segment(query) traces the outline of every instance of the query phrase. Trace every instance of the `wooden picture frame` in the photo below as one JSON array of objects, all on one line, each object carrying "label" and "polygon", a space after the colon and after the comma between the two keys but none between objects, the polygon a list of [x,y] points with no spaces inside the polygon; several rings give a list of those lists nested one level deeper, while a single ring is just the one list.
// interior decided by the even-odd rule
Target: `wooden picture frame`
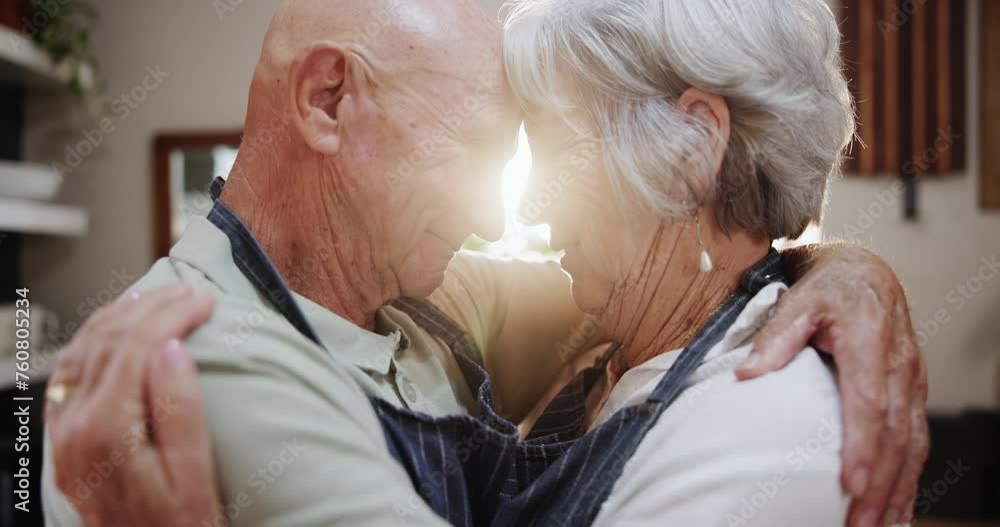
[{"label": "wooden picture frame", "polygon": [[850,175],[873,177],[896,174],[911,180],[961,174],[965,171],[967,142],[962,132],[947,149],[939,147],[940,137],[949,130],[961,131],[966,129],[966,64],[967,50],[966,27],[975,21],[966,21],[967,3],[963,0],[921,0],[917,8],[908,7],[908,0],[842,0],[839,13],[843,34],[842,48],[845,70],[858,113],[858,140],[852,143],[844,169]]},{"label": "wooden picture frame", "polygon": [[188,149],[209,148],[219,145],[239,146],[243,134],[242,130],[232,130],[213,132],[195,132],[191,133],[177,132],[158,134],[154,140],[154,157],[152,195],[154,254],[154,260],[167,256],[173,243],[171,232],[171,212],[172,208],[170,186],[170,153],[179,149]]},{"label": "wooden picture frame", "polygon": [[1000,92],[1000,2],[994,1],[981,2],[980,54],[980,82],[979,93],[981,109],[980,138],[980,206],[984,209],[1000,209],[1000,100],[997,96]]}]

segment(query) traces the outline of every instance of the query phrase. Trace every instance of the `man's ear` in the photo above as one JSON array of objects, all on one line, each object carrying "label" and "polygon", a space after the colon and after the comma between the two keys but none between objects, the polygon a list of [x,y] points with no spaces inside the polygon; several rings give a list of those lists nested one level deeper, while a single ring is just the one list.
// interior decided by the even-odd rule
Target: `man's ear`
[{"label": "man's ear", "polygon": [[288,87],[295,123],[306,143],[315,150],[325,155],[335,155],[340,149],[346,124],[345,119],[351,112],[353,104],[353,91],[357,89],[352,74],[358,71],[352,55],[335,42],[319,41],[301,50],[294,60],[289,71]]}]

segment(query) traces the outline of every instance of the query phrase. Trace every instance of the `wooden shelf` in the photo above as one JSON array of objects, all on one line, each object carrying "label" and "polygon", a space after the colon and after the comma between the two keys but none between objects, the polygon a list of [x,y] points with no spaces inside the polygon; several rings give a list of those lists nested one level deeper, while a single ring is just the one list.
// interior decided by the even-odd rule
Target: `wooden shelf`
[{"label": "wooden shelf", "polygon": [[78,207],[4,198],[0,198],[0,231],[7,232],[63,236],[83,236],[89,228],[89,216],[85,210]]},{"label": "wooden shelf", "polygon": [[46,53],[35,45],[32,41],[21,34],[0,24],[0,83],[9,84],[20,84],[30,88],[56,90],[65,86],[66,78],[58,72]]}]

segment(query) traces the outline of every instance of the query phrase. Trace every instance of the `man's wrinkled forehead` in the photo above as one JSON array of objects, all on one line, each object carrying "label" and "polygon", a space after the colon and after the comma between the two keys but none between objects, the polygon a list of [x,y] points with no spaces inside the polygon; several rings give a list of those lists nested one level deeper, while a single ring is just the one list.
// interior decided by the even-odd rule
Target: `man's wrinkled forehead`
[{"label": "man's wrinkled forehead", "polygon": [[393,3],[394,8],[389,23],[395,26],[395,30],[384,34],[388,51],[415,58],[464,62],[473,60],[487,50],[500,54],[502,29],[497,21],[491,19],[474,3],[467,1],[416,0]]},{"label": "man's wrinkled forehead", "polygon": [[435,41],[440,36],[456,36],[467,32],[483,35],[486,40],[493,40],[493,35],[501,32],[499,23],[488,18],[483,11],[470,2],[439,2],[423,0],[421,1],[402,1],[393,3],[394,15],[401,29],[413,35],[424,35]]},{"label": "man's wrinkled forehead", "polygon": [[429,78],[435,86],[431,89],[441,92],[453,101],[463,98],[474,91],[478,99],[503,99],[506,83],[502,55],[502,31],[498,23],[485,17],[480,9],[459,3],[446,9],[457,12],[448,14],[430,10],[424,1],[396,15],[400,26],[394,43],[382,51],[389,62],[395,62],[399,73],[419,83]]},{"label": "man's wrinkled forehead", "polygon": [[491,51],[482,55],[479,62],[478,76],[474,79],[473,101],[466,100],[462,103],[474,105],[481,114],[486,125],[494,127],[493,133],[510,134],[509,129],[517,129],[522,119],[522,115],[519,103],[508,82],[500,55]]},{"label": "man's wrinkled forehead", "polygon": [[515,135],[522,118],[520,108],[508,85],[502,70],[495,72],[483,72],[482,75],[462,80],[463,89],[460,96],[446,99],[445,104],[450,114],[460,116],[461,126],[455,126],[466,138],[478,142],[501,136],[505,137]]},{"label": "man's wrinkled forehead", "polygon": [[383,52],[391,56],[388,60],[396,63],[397,79],[410,87],[406,91],[433,107],[438,119],[449,129],[470,136],[501,133],[509,134],[506,129],[516,129],[520,119],[517,103],[507,83],[502,52],[502,27],[473,2],[449,0],[418,0],[409,2],[392,3],[400,9],[392,14],[397,26],[395,42],[384,42]]}]

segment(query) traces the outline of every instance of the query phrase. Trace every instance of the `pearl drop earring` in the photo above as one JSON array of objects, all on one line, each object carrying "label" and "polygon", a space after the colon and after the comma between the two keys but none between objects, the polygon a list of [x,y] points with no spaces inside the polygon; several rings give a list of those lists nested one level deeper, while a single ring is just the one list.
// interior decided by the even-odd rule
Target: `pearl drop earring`
[{"label": "pearl drop earring", "polygon": [[700,223],[700,214],[696,212],[696,225],[698,240],[700,249],[700,255],[699,259],[700,263],[700,269],[702,273],[708,273],[712,271],[714,267],[713,262],[707,250],[702,237]]}]

